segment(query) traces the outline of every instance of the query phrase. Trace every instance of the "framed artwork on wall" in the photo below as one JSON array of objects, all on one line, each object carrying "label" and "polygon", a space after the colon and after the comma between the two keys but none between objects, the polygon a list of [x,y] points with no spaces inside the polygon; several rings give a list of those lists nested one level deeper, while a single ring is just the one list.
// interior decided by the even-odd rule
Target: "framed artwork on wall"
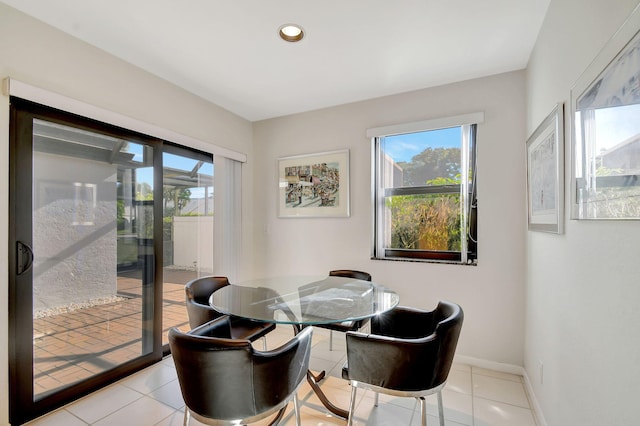
[{"label": "framed artwork on wall", "polygon": [[572,155],[572,197],[571,219],[640,219],[640,6],[638,6],[623,25],[595,58],[575,84],[571,91]]},{"label": "framed artwork on wall", "polygon": [[526,142],[527,160],[527,182],[528,230],[556,233],[563,233],[564,203],[564,113],[563,103],[559,103],[537,128]]},{"label": "framed artwork on wall", "polygon": [[304,217],[346,217],[350,216],[349,197],[349,150],[343,150],[311,154],[283,157],[278,159],[278,174],[279,178],[278,199],[278,216],[283,218]]}]

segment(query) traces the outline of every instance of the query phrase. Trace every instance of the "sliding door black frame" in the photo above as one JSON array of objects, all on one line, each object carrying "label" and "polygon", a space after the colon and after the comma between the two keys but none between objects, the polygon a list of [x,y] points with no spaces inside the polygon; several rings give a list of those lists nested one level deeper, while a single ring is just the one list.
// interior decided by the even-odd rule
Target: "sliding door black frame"
[{"label": "sliding door black frame", "polygon": [[151,331],[147,338],[152,339],[151,351],[125,363],[81,381],[47,394],[40,395],[34,401],[33,374],[33,272],[29,267],[19,274],[18,267],[18,257],[24,259],[24,253],[18,256],[17,251],[18,242],[29,247],[32,243],[32,213],[33,205],[31,189],[33,177],[33,119],[40,119],[110,136],[129,140],[153,147],[154,181],[154,200],[162,200],[162,154],[164,141],[121,128],[17,98],[11,97],[10,102],[9,196],[9,355],[10,423],[21,424],[55,409],[161,360],[165,351],[162,346],[162,255],[162,202],[153,202],[153,275],[145,291],[154,292],[146,320],[152,323]]}]

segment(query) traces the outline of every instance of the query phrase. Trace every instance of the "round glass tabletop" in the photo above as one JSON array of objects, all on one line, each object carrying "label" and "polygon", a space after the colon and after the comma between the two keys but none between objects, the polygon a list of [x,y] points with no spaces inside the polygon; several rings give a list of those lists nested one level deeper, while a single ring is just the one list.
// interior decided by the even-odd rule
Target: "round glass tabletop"
[{"label": "round glass tabletop", "polygon": [[399,296],[391,290],[373,282],[341,277],[327,276],[302,276],[298,277],[278,277],[253,280],[227,286],[213,293],[209,303],[216,309],[226,314],[264,322],[307,325],[334,323],[368,318],[391,309],[399,303]]}]

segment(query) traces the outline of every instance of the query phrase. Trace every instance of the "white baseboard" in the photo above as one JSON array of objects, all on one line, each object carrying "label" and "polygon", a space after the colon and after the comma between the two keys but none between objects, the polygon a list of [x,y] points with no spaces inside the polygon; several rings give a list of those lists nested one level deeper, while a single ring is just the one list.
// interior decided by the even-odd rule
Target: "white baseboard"
[{"label": "white baseboard", "polygon": [[538,426],[547,426],[547,424],[540,406],[535,395],[531,382],[524,367],[515,365],[496,362],[472,357],[455,355],[454,362],[492,370],[506,373],[519,375],[523,376],[525,389],[531,405],[532,410],[536,419]]},{"label": "white baseboard", "polygon": [[523,372],[524,382],[525,388],[530,401],[531,407],[537,422],[538,426],[547,426],[547,423],[544,417],[541,407],[538,402],[536,397],[529,377],[523,367],[524,374]]},{"label": "white baseboard", "polygon": [[524,376],[525,372],[523,367],[510,364],[500,363],[483,359],[465,356],[454,355],[454,362],[458,363],[467,364],[473,366],[511,374],[522,375]]}]

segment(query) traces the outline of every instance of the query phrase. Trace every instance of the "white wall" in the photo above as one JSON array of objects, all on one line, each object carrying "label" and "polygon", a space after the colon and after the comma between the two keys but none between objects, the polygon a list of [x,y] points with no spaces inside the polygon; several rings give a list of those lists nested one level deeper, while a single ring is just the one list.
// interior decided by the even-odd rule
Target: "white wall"
[{"label": "white wall", "polygon": [[[460,303],[466,314],[457,354],[498,363],[523,366],[525,225],[524,124],[524,70],[465,82],[254,123],[254,156],[251,162],[255,176],[255,209],[260,212],[255,219],[255,272],[259,275],[275,276],[285,274],[326,273],[331,269],[348,268],[369,271],[376,281],[392,288],[400,294],[401,304],[427,308],[433,308],[440,298]],[[367,128],[470,113],[484,110],[485,122],[477,127],[478,146],[479,262],[477,267],[456,265],[370,260],[371,220],[371,178],[370,141],[364,136]],[[350,149],[350,184],[351,218],[277,218],[277,157],[344,149]]]},{"label": "white wall", "polygon": [[[614,222],[569,220],[570,157],[569,116],[566,112],[566,207],[564,236],[527,232],[527,305],[525,367],[547,424],[552,426],[601,425],[623,426],[637,424],[640,418],[640,334],[637,329],[640,319],[640,265],[637,254],[640,237],[640,223],[632,221]],[[548,13],[529,64],[527,74],[527,134],[531,133],[550,111],[556,102],[564,101],[568,111],[570,104],[570,90],[573,84],[637,4],[638,0],[552,0]],[[539,379],[539,362],[543,363],[543,383]]]},{"label": "white wall", "polygon": [[214,253],[214,243],[211,237],[214,233],[214,216],[175,216],[173,219],[173,265],[178,267],[191,268],[196,268],[201,274],[209,274],[213,273]]},{"label": "white wall", "polygon": [[[251,123],[105,53],[22,14],[0,3],[0,78],[10,77],[75,99],[214,144],[250,155],[252,147],[252,130]],[[0,424],[8,423],[8,340],[7,265],[5,260],[0,265]],[[0,95],[0,206],[8,206],[8,143],[9,99]],[[0,260],[7,259],[8,235],[8,212],[6,207],[0,210]],[[252,174],[250,168],[244,166],[245,196],[245,223],[250,223]],[[251,231],[243,230],[243,241],[246,246],[251,246]],[[245,274],[249,274],[251,251],[246,254],[247,261],[241,268]]]}]

